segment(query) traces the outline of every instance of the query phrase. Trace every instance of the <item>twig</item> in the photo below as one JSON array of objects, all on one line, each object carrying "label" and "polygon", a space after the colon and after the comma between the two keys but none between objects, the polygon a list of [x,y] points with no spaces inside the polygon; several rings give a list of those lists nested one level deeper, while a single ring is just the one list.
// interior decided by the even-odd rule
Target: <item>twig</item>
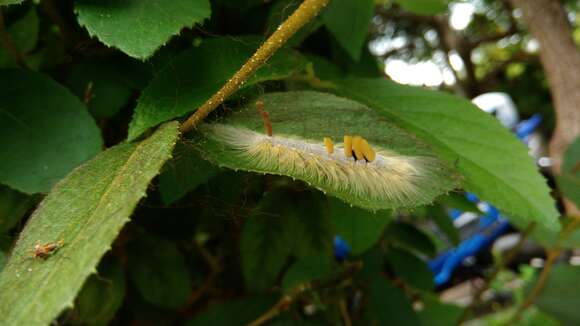
[{"label": "twig", "polygon": [[231,95],[259,68],[303,26],[319,13],[327,4],[331,0],[305,0],[284,23],[281,24],[278,28],[260,47],[252,56],[224,86],[200,107],[181,125],[180,129],[183,134],[188,132],[195,128],[205,117],[223,103],[225,99]]},{"label": "twig", "polygon": [[346,301],[343,297],[339,302],[339,307],[342,317],[344,324],[344,326],[352,326],[351,318],[350,318],[347,306]]},{"label": "twig", "polygon": [[0,42],[4,48],[8,51],[18,65],[24,68],[28,68],[24,55],[19,51],[14,41],[11,36],[6,29],[6,27],[3,14],[0,8]]}]

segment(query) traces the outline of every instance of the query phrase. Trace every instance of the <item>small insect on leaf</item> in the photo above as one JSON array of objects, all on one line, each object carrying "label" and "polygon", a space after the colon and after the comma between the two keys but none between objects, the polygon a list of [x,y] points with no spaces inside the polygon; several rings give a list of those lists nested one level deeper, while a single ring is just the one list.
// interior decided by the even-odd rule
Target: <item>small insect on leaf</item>
[{"label": "small insect on leaf", "polygon": [[64,244],[64,240],[62,238],[61,240],[52,242],[48,242],[43,244],[37,241],[32,251],[32,256],[33,258],[37,258],[46,259],[58,251]]}]

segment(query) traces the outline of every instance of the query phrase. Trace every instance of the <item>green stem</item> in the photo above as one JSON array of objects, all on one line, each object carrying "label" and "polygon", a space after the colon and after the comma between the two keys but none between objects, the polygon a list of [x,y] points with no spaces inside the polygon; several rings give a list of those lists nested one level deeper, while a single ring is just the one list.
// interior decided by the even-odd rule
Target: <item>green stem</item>
[{"label": "green stem", "polygon": [[331,0],[305,0],[278,28],[260,47],[253,55],[226,84],[191,115],[180,127],[182,133],[187,133],[196,127],[205,117],[219,106],[227,98],[240,88],[241,85],[254,73],[280,48],[302,27],[318,14],[328,3]]}]

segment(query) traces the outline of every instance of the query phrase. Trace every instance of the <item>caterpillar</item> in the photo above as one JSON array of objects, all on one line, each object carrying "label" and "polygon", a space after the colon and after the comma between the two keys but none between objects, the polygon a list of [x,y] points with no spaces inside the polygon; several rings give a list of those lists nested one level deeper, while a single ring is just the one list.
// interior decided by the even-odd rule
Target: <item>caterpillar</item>
[{"label": "caterpillar", "polygon": [[360,135],[345,135],[342,144],[334,144],[330,137],[325,137],[320,141],[277,134],[273,136],[260,133],[245,127],[216,123],[203,125],[200,129],[206,138],[215,145],[211,150],[205,151],[205,156],[217,164],[232,168],[288,176],[305,181],[326,193],[333,195],[349,203],[372,210],[403,207],[410,207],[432,202],[434,192],[442,193],[442,189],[449,189],[450,182],[440,182],[446,173],[438,158],[430,156],[417,156],[401,155],[394,151],[370,143]]}]

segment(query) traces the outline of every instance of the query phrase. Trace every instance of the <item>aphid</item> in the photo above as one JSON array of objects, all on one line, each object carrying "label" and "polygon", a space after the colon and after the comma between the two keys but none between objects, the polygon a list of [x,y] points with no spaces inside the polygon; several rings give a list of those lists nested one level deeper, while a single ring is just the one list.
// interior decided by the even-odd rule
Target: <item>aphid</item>
[{"label": "aphid", "polygon": [[46,259],[53,254],[60,248],[63,246],[64,242],[65,241],[61,239],[61,240],[53,242],[48,242],[44,244],[41,244],[38,240],[36,243],[32,252],[32,256],[33,258],[37,258]]},{"label": "aphid", "polygon": [[324,137],[324,143],[327,153],[330,155],[334,153],[334,145],[330,137]]},{"label": "aphid", "polygon": [[272,125],[269,117],[269,113],[268,112],[264,110],[264,102],[260,100],[256,102],[256,109],[260,112],[264,125],[266,132],[267,135],[271,137],[273,134],[272,129]]}]

